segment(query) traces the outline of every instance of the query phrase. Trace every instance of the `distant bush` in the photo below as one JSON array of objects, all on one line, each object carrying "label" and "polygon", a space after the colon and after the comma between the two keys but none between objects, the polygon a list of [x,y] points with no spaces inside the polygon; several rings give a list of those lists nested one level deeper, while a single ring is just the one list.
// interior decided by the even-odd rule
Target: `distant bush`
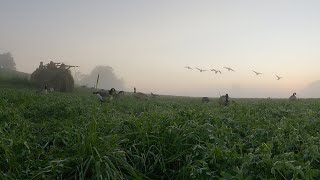
[{"label": "distant bush", "polygon": [[28,79],[24,78],[15,77],[9,78],[5,78],[0,76],[0,86],[16,86],[27,87],[31,87],[33,86],[33,82],[32,84]]},{"label": "distant bush", "polygon": [[29,74],[24,73],[12,70],[6,69],[1,69],[0,72],[0,86],[21,86],[23,87],[28,86],[33,86],[33,83],[30,82]]}]

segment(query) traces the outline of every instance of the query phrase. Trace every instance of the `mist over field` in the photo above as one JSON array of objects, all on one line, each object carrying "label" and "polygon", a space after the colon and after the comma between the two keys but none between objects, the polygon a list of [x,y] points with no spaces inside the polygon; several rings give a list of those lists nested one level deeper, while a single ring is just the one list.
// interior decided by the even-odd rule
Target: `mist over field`
[{"label": "mist over field", "polygon": [[200,0],[128,0],[114,1],[63,0],[45,1],[41,0],[9,1],[0,2],[0,179],[109,179],[113,180],[184,179],[192,180],[221,179],[320,179],[320,32],[320,0],[315,0]]},{"label": "mist over field", "polygon": [[[216,97],[220,94],[230,93],[234,97],[277,97],[286,98],[296,91],[298,97],[319,97],[318,88],[314,83],[319,81],[320,36],[319,13],[320,2],[311,0],[307,1],[290,1],[286,0],[262,2],[247,0],[234,2],[230,1],[205,1],[198,3],[191,1],[166,1],[152,2],[144,0],[134,1],[101,1],[97,2],[79,1],[61,1],[45,2],[37,0],[24,2],[3,1],[0,10],[1,19],[0,54],[10,52],[15,61],[17,70],[30,74],[38,67],[40,62],[63,62],[68,65],[74,65],[80,67],[70,69],[78,84],[94,86],[94,77],[86,78],[82,75],[97,76],[91,72],[98,66],[112,67],[112,75],[101,79],[101,88],[107,88],[114,87],[118,89],[129,91],[136,87],[142,92],[148,93],[153,92],[161,94],[189,96],[203,96]],[[221,70],[222,74],[215,74],[211,69]],[[232,67],[236,72],[229,71],[223,67]],[[208,70],[200,73],[196,68]],[[256,76],[253,71],[263,73]],[[278,81],[276,76],[284,77]],[[185,69],[189,65],[193,70]]]}]

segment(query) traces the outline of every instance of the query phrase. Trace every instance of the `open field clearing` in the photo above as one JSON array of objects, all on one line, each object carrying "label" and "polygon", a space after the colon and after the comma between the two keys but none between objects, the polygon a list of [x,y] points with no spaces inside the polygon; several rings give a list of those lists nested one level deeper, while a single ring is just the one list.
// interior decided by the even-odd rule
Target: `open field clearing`
[{"label": "open field clearing", "polygon": [[235,99],[235,103],[228,107],[219,106],[218,99],[212,100],[208,103],[201,103],[201,98],[163,97],[150,98],[146,101],[138,100],[131,96],[114,99],[108,103],[100,103],[92,93],[64,93],[36,94],[34,90],[26,89],[17,90],[3,87],[0,91],[0,176],[5,179],[143,179],[293,179],[320,179],[320,101],[316,99],[308,99],[290,102],[286,99],[281,100],[253,99]]}]

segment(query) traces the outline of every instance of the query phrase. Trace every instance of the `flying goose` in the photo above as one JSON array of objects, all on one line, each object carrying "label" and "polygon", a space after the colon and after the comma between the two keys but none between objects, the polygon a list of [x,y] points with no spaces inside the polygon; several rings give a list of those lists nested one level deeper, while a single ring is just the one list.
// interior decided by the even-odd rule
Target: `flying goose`
[{"label": "flying goose", "polygon": [[203,72],[208,70],[199,69],[201,68],[195,68],[200,71],[198,72]]},{"label": "flying goose", "polygon": [[263,74],[262,73],[254,71],[255,70],[251,70],[257,75]]},{"label": "flying goose", "polygon": [[219,70],[213,69],[210,70],[215,72],[215,74],[220,73],[221,74],[223,73]]},{"label": "flying goose", "polygon": [[284,77],[278,77],[280,76],[276,75],[278,81],[279,80]]},{"label": "flying goose", "polygon": [[236,72],[231,68],[227,67],[223,67],[229,71],[231,71]]},{"label": "flying goose", "polygon": [[190,69],[188,70],[193,70],[191,67],[187,66],[184,68]]}]

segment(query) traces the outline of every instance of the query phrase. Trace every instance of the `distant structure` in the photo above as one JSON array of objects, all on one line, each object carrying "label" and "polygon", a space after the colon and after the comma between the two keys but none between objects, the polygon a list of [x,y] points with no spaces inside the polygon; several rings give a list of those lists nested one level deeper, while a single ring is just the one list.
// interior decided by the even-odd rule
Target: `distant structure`
[{"label": "distant structure", "polygon": [[56,63],[52,61],[49,62],[51,63],[46,64],[45,66],[43,62],[40,62],[39,66],[31,75],[31,80],[35,85],[39,87],[40,88],[45,86],[43,85],[47,85],[47,89],[53,88],[54,90],[62,92],[69,92],[73,91],[74,87],[74,80],[69,69],[72,67],[79,67],[77,66],[66,65],[63,63]]},{"label": "distant structure", "polygon": [[293,93],[289,98],[290,101],[293,101],[297,100],[296,93]]}]

